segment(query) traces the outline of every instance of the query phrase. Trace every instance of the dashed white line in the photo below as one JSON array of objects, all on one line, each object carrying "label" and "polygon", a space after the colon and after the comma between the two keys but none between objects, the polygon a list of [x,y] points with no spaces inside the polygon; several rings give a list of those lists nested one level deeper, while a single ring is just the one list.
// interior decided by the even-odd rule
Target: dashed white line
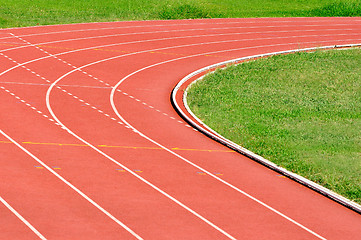
[{"label": "dashed white line", "polygon": [[[55,82],[54,80],[53,84],[49,88],[46,94],[46,104],[49,111],[53,118],[60,124],[73,136],[82,142],[90,147],[94,150],[114,163],[121,167],[128,172],[141,181],[160,193],[164,196],[171,200],[206,223],[232,240],[236,240],[237,239],[217,226],[210,221],[199,214],[181,202],[162,190],[150,182],[145,179],[114,159],[91,144],[73,132],[69,129],[63,124],[61,122],[56,116],[52,110],[50,103],[50,95],[52,90],[57,83],[70,73],[70,72],[58,78]],[[127,125],[125,127],[133,130],[135,129]],[[134,131],[139,134],[141,134],[136,130]]]},{"label": "dashed white line", "polygon": [[15,98],[19,100],[27,106],[34,110],[39,114],[51,121],[54,122],[56,122],[52,119],[48,117],[50,116],[48,116],[41,111],[36,108],[29,103],[17,96],[9,90],[2,86],[0,86],[1,90],[2,89],[9,94]]},{"label": "dashed white line", "polygon": [[[203,53],[201,54],[196,54],[183,57],[175,58],[161,62],[156,63],[142,68],[129,74],[120,80],[113,88],[110,95],[110,102],[113,109],[115,113],[118,117],[120,119],[128,126],[133,130],[137,130],[139,135],[151,142],[175,156],[192,166],[196,168],[222,183],[252,200],[274,213],[294,224],[312,235],[323,240],[327,239],[308,228],[277,210],[256,198],[226,181],[194,163],[159,143],[144,134],[140,132],[123,118],[118,111],[115,105],[114,100],[116,90],[124,81],[132,76],[150,68],[180,60],[194,57],[202,55],[209,54],[209,53]],[[211,53],[220,52],[224,52],[231,51],[228,49],[226,50],[211,52]],[[190,127],[192,126],[186,125]],[[219,230],[222,231],[222,229]]]}]

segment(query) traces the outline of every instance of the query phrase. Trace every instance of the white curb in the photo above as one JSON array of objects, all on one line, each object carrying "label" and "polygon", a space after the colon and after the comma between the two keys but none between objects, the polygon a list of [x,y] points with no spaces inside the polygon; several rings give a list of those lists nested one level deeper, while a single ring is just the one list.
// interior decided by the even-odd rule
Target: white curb
[{"label": "white curb", "polygon": [[211,138],[230,148],[271,169],[315,191],[331,199],[356,212],[361,214],[361,205],[358,204],[324,187],[299,175],[289,171],[260,156],[225,138],[216,132],[197,118],[187,105],[186,97],[189,86],[195,82],[201,80],[203,77],[197,79],[187,86],[186,90],[183,94],[183,103],[188,113],[197,121],[194,121],[190,118],[182,110],[177,103],[176,96],[181,86],[192,77],[218,67],[226,66],[228,64],[235,64],[249,60],[276,55],[283,54],[307,51],[323,49],[333,49],[351,47],[359,47],[361,44],[349,44],[347,45],[336,45],[313,48],[308,48],[284,51],[263,54],[234,59],[205,67],[189,74],[180,81],[172,91],[171,100],[173,105],[178,113],[191,125],[199,131]]}]

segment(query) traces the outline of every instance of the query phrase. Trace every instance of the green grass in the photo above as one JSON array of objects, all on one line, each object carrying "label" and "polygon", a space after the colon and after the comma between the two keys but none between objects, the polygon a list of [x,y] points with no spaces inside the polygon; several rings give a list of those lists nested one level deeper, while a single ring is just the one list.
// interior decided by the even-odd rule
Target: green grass
[{"label": "green grass", "polygon": [[313,16],[320,16],[324,17],[341,16],[346,17],[357,16],[361,16],[361,1],[337,1],[339,2],[334,2],[318,8],[312,9],[309,14]]},{"label": "green grass", "polygon": [[206,76],[204,80],[198,82],[191,87],[188,96],[188,101],[192,111],[208,125],[224,136],[260,155],[285,168],[308,178],[349,198],[361,203],[361,69],[361,49],[338,51],[320,51],[312,53],[300,53],[276,56],[245,63],[222,70],[218,70],[213,74]]},{"label": "green grass", "polygon": [[251,0],[224,0],[222,1],[214,0],[116,0],[5,0],[0,0],[0,28],[67,23],[90,22],[118,21],[127,20],[170,19],[198,18],[241,17],[289,17],[312,16],[361,16],[360,5],[360,0],[350,0],[346,1],[330,0]]}]

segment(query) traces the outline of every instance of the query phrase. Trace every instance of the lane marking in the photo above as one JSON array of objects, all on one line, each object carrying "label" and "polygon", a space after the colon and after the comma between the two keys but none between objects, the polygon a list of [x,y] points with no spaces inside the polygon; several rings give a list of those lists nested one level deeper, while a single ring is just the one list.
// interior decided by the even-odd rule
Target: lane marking
[{"label": "lane marking", "polygon": [[[138,41],[118,43],[98,46],[81,49],[79,50],[89,50],[101,47],[117,46],[125,44],[148,42],[163,40],[170,40],[186,38],[204,37],[213,36],[221,36],[236,35],[255,34],[274,33],[274,31],[265,31],[261,32],[237,32],[221,34],[214,34],[194,35],[175,37],[155,39],[142,40]],[[113,35],[103,35],[105,36],[100,36],[83,38],[79,38],[55,41],[35,44],[35,45],[55,43],[62,43],[68,41],[74,41],[85,40],[93,38],[108,37]],[[277,31],[278,33],[301,32],[311,32],[318,31],[320,30],[308,29],[310,30],[305,29],[301,30],[289,30]],[[191,29],[197,31],[203,30],[207,31],[212,30],[219,30],[234,29],[232,28],[213,28],[209,29]],[[8,51],[26,47],[30,46],[22,46],[20,47],[13,48],[2,50],[0,52]],[[159,31],[167,33],[183,31],[185,30],[174,30],[172,31]],[[325,31],[340,31],[340,29],[323,29]],[[343,31],[354,31],[358,29],[341,29]],[[72,52],[76,52],[80,49],[76,50],[71,50],[66,53]],[[157,32],[145,32],[145,34],[150,33],[158,33]],[[249,41],[255,39],[243,39]],[[262,40],[262,38],[258,38],[255,40]],[[239,28],[238,26],[233,28]],[[119,36],[118,34],[113,36]],[[123,35],[128,35],[127,33]],[[282,38],[281,36],[277,38]],[[278,37],[273,37],[276,38]],[[159,49],[154,49],[157,50]],[[59,54],[54,54],[57,55]]]},{"label": "lane marking", "polygon": [[[66,62],[57,57],[57,55],[60,55],[72,52],[82,51],[87,49],[87,48],[58,54],[51,54],[43,50],[31,43],[27,41],[22,39],[11,33],[10,34],[14,37],[16,37],[26,43],[32,46],[33,46],[41,51],[46,52],[48,56],[29,61],[25,63],[20,64],[1,73],[0,76],[16,67],[21,66],[30,71],[32,71],[24,66],[24,64],[28,64],[28,63],[44,59],[50,57],[54,56],[54,58],[59,60],[63,62],[77,70],[82,72],[87,75],[90,76],[87,72],[84,72],[81,68],[77,68],[69,63]],[[228,41],[223,41],[219,42],[214,42],[200,43],[203,44],[208,44],[226,42],[230,42]],[[108,86],[111,86],[103,81],[93,77],[95,79]],[[12,61],[16,63],[16,61],[15,61],[0,52],[0,55],[2,55],[8,58]],[[169,47],[167,47],[168,48],[152,49],[154,50],[169,49]],[[183,45],[179,46],[175,46],[177,47],[181,47],[188,46],[190,45]],[[51,82],[49,81],[43,77],[40,77],[43,79],[48,82]],[[237,40],[230,40],[231,42],[235,41],[239,41]],[[138,42],[145,42],[143,41],[135,41]],[[157,110],[157,112],[162,112],[159,110]],[[308,35],[305,35],[301,37],[304,37]],[[128,55],[132,55],[134,53],[132,53]],[[194,44],[191,44],[192,47]],[[199,45],[200,44],[195,44],[195,45]],[[174,47],[170,47],[171,48],[176,48]],[[319,36],[321,35],[317,35],[315,36]],[[299,36],[295,36],[293,37],[297,37]],[[119,45],[121,44],[117,44],[115,45]],[[261,39],[260,37],[258,40]],[[127,56],[128,54],[124,55]],[[271,38],[274,39],[274,38],[275,37]],[[241,40],[244,41],[244,40],[245,39]],[[119,88],[118,91],[120,91]],[[282,38],[284,37],[279,37]],[[290,37],[285,37],[288,38]],[[113,45],[115,44],[110,44]]]},{"label": "lane marking", "polygon": [[[2,86],[0,86],[0,89],[2,89],[6,92],[8,93],[15,98],[19,100],[28,107],[33,110],[37,113],[44,117],[58,126],[60,126],[60,125],[56,123],[53,119],[46,115],[41,111],[36,108],[37,107],[32,106],[32,105],[21,98],[17,96],[9,90]],[[0,143],[2,142],[1,140]]]},{"label": "lane marking", "polygon": [[45,240],[47,239],[34,227],[21,215],[9,204],[0,196],[0,202],[4,204],[14,215],[18,218],[34,233],[35,233],[40,239]]},{"label": "lane marking", "polygon": [[77,188],[68,181],[47,165],[37,157],[30,152],[13,139],[0,129],[0,133],[19,148],[32,158],[37,162],[43,167],[60,180],[72,189],[86,200],[103,213],[115,222],[122,227],[132,235],[139,240],[144,240],[127,226],[122,222],[116,218],[98,204]]},{"label": "lane marking", "polygon": [[[81,68],[77,68],[69,63],[66,62],[55,56],[59,55],[63,54],[64,53],[54,55],[49,53],[35,45],[27,41],[22,39],[11,33],[14,37],[16,37],[21,40],[45,53],[50,56],[45,57],[45,58],[54,56],[54,58],[55,58],[67,64],[68,65],[73,67],[74,69],[84,73],[85,74],[89,76],[91,76],[86,72],[84,72]],[[167,49],[181,47],[188,46],[192,46],[195,44],[190,44],[192,45],[185,45],[175,46],[164,48],[160,48],[163,49]],[[222,41],[218,42],[214,42],[200,43],[203,44],[210,44],[217,43],[230,42],[228,41]],[[99,79],[92,77],[93,78],[107,85],[107,86],[111,86],[110,85]],[[124,56],[132,55],[134,53],[130,53],[130,54],[121,55]],[[238,41],[240,40],[230,40],[231,42]],[[47,82],[51,82],[42,77],[41,78],[47,81]],[[129,97],[134,99],[134,97],[133,96],[129,96]],[[25,67],[27,70],[31,71],[31,70]],[[157,110],[157,112],[162,112],[159,110]],[[275,44],[278,45],[284,45],[282,44]],[[32,60],[28,62],[31,62],[35,60]],[[2,55],[7,56],[1,53],[0,53]],[[13,59],[12,61],[16,63]],[[1,76],[4,73],[0,74],[0,75]],[[198,45],[200,44],[196,44],[194,45]],[[159,50],[161,49],[157,49],[155,50]],[[147,51],[144,52],[148,52],[148,49]],[[163,115],[167,116],[166,114]],[[64,90],[63,90],[64,92],[66,91]],[[316,35],[319,36],[321,35]],[[288,38],[290,37],[285,37]]]},{"label": "lane marking", "polygon": [[[108,59],[105,59],[85,65],[70,72],[69,72],[61,77],[62,78],[76,70],[78,70],[87,66],[89,66],[97,63],[106,61],[117,58],[124,56],[131,55],[131,54],[127,54],[125,55],[119,56]],[[229,50],[217,51],[219,52],[223,52],[239,50],[240,49],[231,49],[233,50]],[[289,43],[285,44],[275,44],[272,46],[279,45],[290,45],[293,43]],[[318,43],[325,42],[329,42],[327,41],[315,41]],[[333,40],[336,41],[347,41],[344,39],[340,40]],[[313,43],[311,42],[306,42],[303,44],[308,43]],[[264,45],[261,47],[265,47],[268,45]],[[132,54],[136,54],[137,53],[132,53]],[[256,47],[252,47],[250,48],[254,48]],[[64,128],[66,127],[64,126],[63,126]],[[58,80],[60,80],[59,78]]]},{"label": "lane marking", "polygon": [[[122,165],[98,149],[75,134],[69,129],[59,121],[51,110],[49,97],[52,89],[55,85],[58,82],[66,76],[77,70],[81,69],[87,66],[93,65],[98,63],[125,56],[130,55],[128,54],[124,55],[101,60],[83,66],[73,70],[65,74],[59,78],[52,84],[48,90],[46,97],[46,102],[49,110],[56,121],[60,124],[71,134],[80,140],[91,146],[95,150],[115,163],[123,167]],[[236,190],[240,191],[245,195],[252,199],[281,216],[297,225],[305,230],[321,239],[325,239],[304,226],[267,205],[242,191],[214,175],[210,174],[212,176],[217,179],[218,179]],[[225,235],[233,238],[232,236],[220,229],[212,223],[205,219],[208,224],[213,225],[217,230],[221,232]],[[177,58],[178,60],[181,59],[197,56],[205,55],[206,53],[192,55],[187,57]],[[215,51],[217,52],[225,52],[238,50],[240,49],[233,49],[229,50]],[[125,124],[136,132],[141,135],[139,131],[133,128],[129,124]],[[116,87],[113,87],[111,96],[114,96],[114,92],[116,91]],[[166,149],[175,155],[179,155],[175,153],[168,149]],[[276,44],[279,45],[291,45],[291,43],[286,44]],[[174,59],[165,62],[175,61]],[[142,178],[135,174],[134,174],[138,178]],[[123,122],[127,122],[121,118]],[[114,110],[113,101],[112,106]],[[203,218],[202,215],[198,217]],[[150,68],[149,66],[144,69]],[[137,72],[135,72],[130,75],[132,75]],[[121,117],[118,113],[117,115]],[[161,191],[163,190],[158,189]],[[256,47],[251,47],[254,48]],[[135,54],[137,53],[132,53]],[[147,180],[142,180],[145,181]],[[180,204],[182,203],[177,203]]]},{"label": "lane marking", "polygon": [[[14,34],[10,33],[13,36],[27,44],[31,46],[33,46],[37,49],[50,56],[54,56],[54,58],[70,66],[88,76],[104,84],[108,87],[111,87],[111,85],[97,78],[83,70],[78,68],[75,66],[61,59],[54,55],[27,41],[19,37]],[[34,71],[23,65],[21,67],[27,70],[49,83],[51,82],[51,81],[42,76],[38,74]],[[70,96],[72,96],[82,102],[86,102],[85,101],[76,96],[59,86],[56,87],[60,89],[65,93],[66,93]],[[101,113],[107,117],[108,117],[114,121],[118,121],[116,119],[105,113],[94,106],[91,107],[95,110],[97,110]],[[143,105],[148,106],[153,109],[155,109],[139,99],[137,99],[130,95],[126,94],[126,95],[135,100],[138,102],[142,102]],[[0,54],[17,64],[19,64],[18,62],[12,59],[6,55],[2,53],[0,53]],[[170,117],[167,113],[163,113],[164,116]],[[88,103],[84,103],[89,106],[91,105]],[[122,91],[118,89],[119,92],[123,92]],[[162,111],[158,110],[157,111],[161,113],[161,112]],[[175,121],[175,118],[171,118],[174,119]],[[49,120],[52,121],[54,120]]]},{"label": "lane marking", "polygon": [[[109,30],[120,29],[139,28],[171,26],[186,26],[209,25],[222,25],[241,24],[262,23],[266,22],[268,23],[271,19],[274,24],[280,25],[278,23],[299,23],[299,19],[304,23],[305,17],[299,17],[301,18],[292,18],[290,21],[286,18],[283,19],[261,18],[256,21],[252,19],[252,21],[244,21],[250,19],[243,19],[240,21],[234,21],[227,22],[229,21],[210,23],[206,22],[194,23],[188,24],[190,23],[180,23],[172,24],[171,20],[162,20],[163,22],[167,22],[167,24],[149,25],[136,25],[113,27],[97,28],[79,29],[62,31],[52,32],[34,33],[21,36],[29,36],[46,35],[64,33],[85,32],[94,31]],[[81,23],[65,24],[61,24],[46,26],[45,25],[41,26],[17,27],[10,28],[4,29],[0,29],[0,31],[14,30],[21,29],[29,29],[51,27],[61,26],[82,25],[93,25],[98,23]],[[311,18],[307,20],[307,24],[315,22],[316,23],[325,23],[329,22],[334,23],[327,19],[320,19],[314,20]],[[103,24],[116,24],[113,22],[100,22]],[[134,21],[123,21],[122,24],[127,23],[134,23]],[[324,26],[322,25],[317,25],[313,24],[308,26]],[[356,19],[355,22],[361,21],[361,20]],[[2,39],[7,38],[11,38],[9,37],[3,37]],[[336,24],[339,25],[346,25],[344,24]],[[298,26],[303,26],[301,25],[295,25]],[[153,19],[149,21],[154,21]]]},{"label": "lane marking", "polygon": [[[226,232],[204,217],[181,202],[164,191],[142,177],[128,168],[97,148],[93,145],[80,137],[73,132],[62,123],[56,116],[52,110],[50,103],[50,95],[52,90],[58,82],[62,80],[65,75],[54,81],[47,91],[46,96],[46,104],[49,111],[54,119],[65,129],[73,136],[90,147],[101,155],[108,159],[112,162],[120,167],[141,181],[172,201],[189,212],[203,221],[213,228],[232,240],[237,240],[233,236]],[[127,126],[125,127],[132,128]]]},{"label": "lane marking", "polygon": [[[79,69],[75,66],[46,51],[35,45],[19,37],[12,33],[10,33],[11,35],[29,45],[34,47],[44,53],[50,56],[52,56],[56,59],[70,66],[75,69],[92,78],[104,84],[108,87],[111,87],[111,85],[97,78],[85,71],[81,69]],[[91,107],[95,110],[96,110],[114,121],[118,121],[117,120],[109,115],[110,114],[105,113],[101,110],[94,106]],[[41,76],[34,71],[30,69],[25,66],[21,66],[24,68],[39,77],[50,83],[51,81]],[[72,96],[78,100],[82,101],[81,100],[80,98],[76,96],[62,88],[58,86],[56,87],[60,89],[65,93],[66,93],[70,96]],[[147,104],[138,99],[133,97],[134,96],[127,95],[131,98],[134,99],[138,102],[144,103],[142,104],[147,106]],[[162,115],[169,116],[168,114],[164,113]],[[11,60],[15,63],[18,64],[15,60]],[[7,55],[3,54],[5,57],[9,57]],[[88,103],[84,103],[89,106],[90,104]],[[117,91],[121,92],[123,91],[119,90]],[[47,117],[46,114],[45,117]]]},{"label": "lane marking", "polygon": [[[240,29],[271,28],[277,28],[281,26],[277,25],[271,26],[267,25],[268,26],[264,26],[244,27],[245,26],[237,27],[233,27],[211,28],[205,28],[183,29],[169,30],[146,32],[125,33],[105,35],[98,36],[69,39],[53,41],[40,43],[36,43],[36,45],[41,45],[55,43],[62,43],[72,41],[86,40],[93,39],[106,38],[113,37],[126,36],[146,34],[163,33],[181,32],[194,31],[200,31],[219,30]],[[239,31],[232,33],[226,33],[221,35],[238,34],[242,35],[247,34],[256,34],[273,33],[276,31],[272,31],[254,32],[239,32]],[[294,30],[290,29],[290,30],[277,31],[286,33],[291,32],[309,32],[320,31],[319,29],[317,30],[312,29]],[[358,30],[356,29],[349,29],[343,28],[345,29],[321,29],[327,31],[347,31]],[[203,35],[191,35],[185,37],[196,37],[213,36],[217,36],[217,34],[205,34]],[[296,27],[324,27],[324,25],[299,25]],[[13,50],[26,47],[28,46],[20,46],[18,47],[10,48],[2,50],[0,52]],[[352,24],[346,23],[348,24],[333,24],[333,26],[348,26],[352,25],[359,26],[356,24]],[[295,27],[292,25],[284,25],[281,27],[291,27]],[[93,47],[92,50],[100,50],[99,47]],[[186,38],[183,36],[181,37],[175,37],[175,39],[182,38]],[[20,37],[25,37],[30,35],[20,35]],[[52,47],[55,48],[57,47]]]},{"label": "lane marking", "polygon": [[[63,92],[90,107],[95,110],[96,110],[101,113],[105,116],[109,118],[114,121],[118,121],[118,120],[108,114],[107,114],[100,110],[96,107],[88,103],[59,86],[55,86]],[[51,81],[41,76],[35,72],[25,66],[20,66],[23,68],[32,73],[49,83],[51,83]],[[48,119],[49,121],[53,122],[57,125],[59,125],[59,124],[49,117],[41,112],[41,111],[36,109],[35,107],[30,107],[35,110],[44,117]],[[17,96],[13,93],[6,89],[2,86],[0,86],[1,89],[3,89],[8,92],[17,99],[20,100],[20,97]],[[6,55],[2,53],[0,53],[0,55],[2,55],[9,59],[15,63],[18,64],[16,61],[10,58]],[[45,51],[42,52],[46,52],[45,53],[50,55],[50,53],[48,53]],[[122,123],[118,122],[119,124],[123,125]],[[28,106],[31,104],[25,104]],[[28,42],[26,42],[29,44],[32,44]],[[74,65],[73,68],[76,68]],[[18,38],[21,40],[23,39]],[[57,58],[60,60],[62,59]]]},{"label": "lane marking", "polygon": [[[212,177],[217,180],[221,182],[240,193],[256,202],[275,213],[285,219],[296,225],[301,228],[320,239],[325,240],[327,239],[325,238],[291,218],[287,216],[279,211],[256,198],[242,190],[224,180],[215,175],[187,159],[176,153],[159,143],[144,134],[134,127],[123,118],[118,111],[116,107],[114,102],[114,98],[116,90],[125,80],[138,73],[145,70],[164,64],[170,63],[175,61],[182,60],[187,58],[191,58],[204,55],[210,53],[204,53],[200,54],[196,54],[185,57],[176,58],[156,63],[140,69],[129,74],[119,81],[113,88],[110,95],[110,102],[113,109],[117,116],[128,126],[137,132],[141,136],[151,142],[167,151],[180,159]],[[223,50],[223,52],[227,52],[235,49],[226,49],[228,50]],[[220,52],[219,50],[214,52]],[[54,120],[56,118],[53,116]]]}]

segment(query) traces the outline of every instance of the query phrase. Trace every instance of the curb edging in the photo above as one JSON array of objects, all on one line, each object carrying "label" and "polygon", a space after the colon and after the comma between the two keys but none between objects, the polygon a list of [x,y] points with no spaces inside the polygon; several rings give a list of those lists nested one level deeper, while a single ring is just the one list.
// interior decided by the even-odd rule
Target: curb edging
[{"label": "curb edging", "polygon": [[[241,154],[267,167],[272,170],[285,176],[311,189],[336,202],[360,214],[361,214],[361,205],[358,204],[324,187],[299,175],[289,171],[260,156],[222,136],[205,124],[197,117],[194,114],[189,107],[186,100],[188,88],[194,83],[202,79],[209,70],[213,71],[218,68],[223,67],[229,64],[238,64],[242,62],[249,61],[254,59],[267,57],[275,55],[285,54],[318,50],[345,48],[357,47],[361,46],[361,44],[349,44],[345,45],[336,45],[320,47],[291,50],[262,54],[239,58],[230,60],[207,66],[189,74],[179,81],[171,93],[171,102],[177,113],[193,127],[200,132],[212,139]],[[182,110],[177,101],[177,97],[182,86],[189,80],[198,75],[202,75],[188,84],[187,84],[182,97],[183,103],[182,103],[188,113],[192,117],[190,117]]]}]

